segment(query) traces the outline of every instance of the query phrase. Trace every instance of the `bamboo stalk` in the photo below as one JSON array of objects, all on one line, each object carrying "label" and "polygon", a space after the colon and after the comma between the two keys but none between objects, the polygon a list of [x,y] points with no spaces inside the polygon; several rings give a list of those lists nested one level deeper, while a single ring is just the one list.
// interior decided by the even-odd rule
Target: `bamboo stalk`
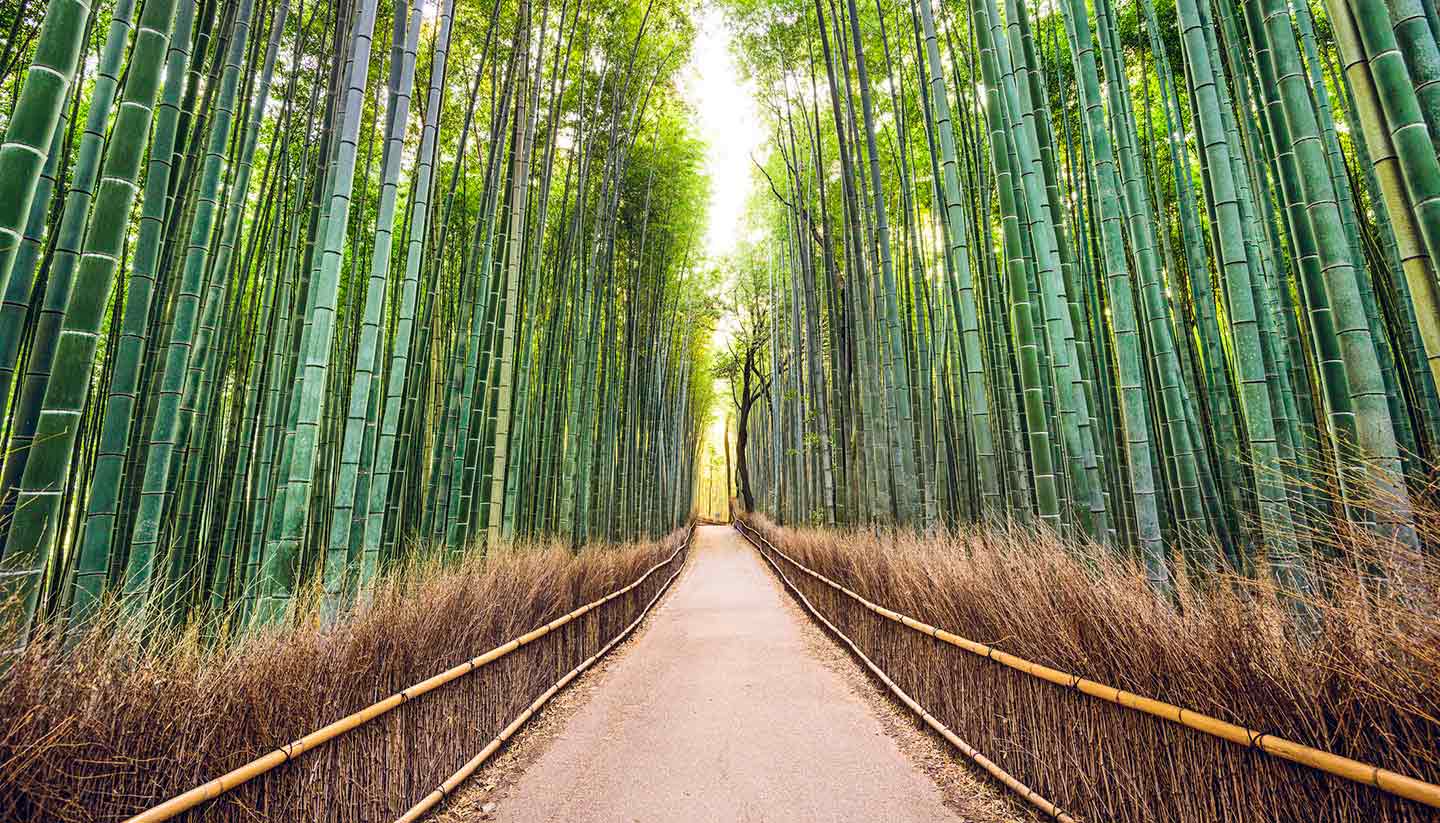
[{"label": "bamboo stalk", "polygon": [[694,533],[693,522],[684,541],[668,559],[654,565],[632,583],[510,641],[299,738],[243,765],[128,819],[124,823],[159,823],[170,820],[202,803],[212,800],[341,735],[362,726],[413,699],[472,673],[627,593],[644,583],[655,571],[667,565],[688,548]]},{"label": "bamboo stalk", "polygon": [[1030,661],[922,622],[874,603],[840,584],[804,566],[774,546],[766,537],[736,518],[737,529],[759,548],[754,535],[771,551],[811,577],[851,598],[872,612],[921,633],[1039,679],[1241,745],[1247,746],[1280,758],[1440,809],[1440,786],[1411,777],[1153,699]]}]

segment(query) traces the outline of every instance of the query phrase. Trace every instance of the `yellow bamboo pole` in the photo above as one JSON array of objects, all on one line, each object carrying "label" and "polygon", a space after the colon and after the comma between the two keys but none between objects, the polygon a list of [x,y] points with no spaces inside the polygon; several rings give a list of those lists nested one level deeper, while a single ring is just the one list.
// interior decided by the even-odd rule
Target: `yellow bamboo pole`
[{"label": "yellow bamboo pole", "polygon": [[161,823],[172,819],[186,811],[216,798],[306,752],[387,713],[404,703],[472,673],[627,593],[640,585],[657,570],[669,564],[689,546],[694,530],[693,523],[683,542],[669,558],[654,565],[632,583],[508,642],[312,732],[247,763],[219,777],[198,786],[128,819],[124,823]]},{"label": "yellow bamboo pole", "polygon": [[[773,569],[786,587],[797,597],[812,616],[838,637],[891,692],[922,719],[925,723],[994,777],[1046,815],[1062,823],[1079,823],[1075,818],[1019,780],[1006,770],[969,744],[931,714],[900,687],[862,651],[854,642],[829,620],[823,616],[765,552],[761,549],[760,554]],[[759,545],[743,528],[740,533],[759,549]]]},{"label": "yellow bamboo pole", "polygon": [[509,724],[478,753],[438,787],[399,818],[395,823],[413,823],[449,796],[555,695],[632,633],[668,589],[684,568],[682,560],[682,567],[674,572],[660,588],[639,616],[595,654],[588,658],[549,688]]},{"label": "yellow bamboo pole", "polygon": [[774,553],[802,572],[844,594],[874,613],[946,643],[1037,678],[1237,744],[1247,746],[1277,757],[1436,808],[1440,808],[1440,786],[1273,735],[1258,731],[1039,664],[927,624],[874,603],[834,581],[806,567],[777,548],[762,534],[737,519],[737,529],[758,548],[757,537]]}]

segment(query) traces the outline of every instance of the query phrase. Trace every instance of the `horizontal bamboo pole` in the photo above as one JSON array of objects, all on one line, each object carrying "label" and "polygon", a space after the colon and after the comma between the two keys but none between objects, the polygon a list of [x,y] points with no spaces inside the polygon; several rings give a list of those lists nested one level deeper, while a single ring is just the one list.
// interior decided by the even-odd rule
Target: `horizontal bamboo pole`
[{"label": "horizontal bamboo pole", "polygon": [[595,654],[588,658],[549,688],[509,724],[478,753],[438,787],[399,818],[395,823],[413,823],[451,794],[478,769],[535,714],[560,691],[632,633],[644,619],[683,570],[683,564],[664,583],[639,616]]},{"label": "horizontal bamboo pole", "polygon": [[[1055,804],[1042,796],[969,744],[931,714],[900,687],[881,669],[846,635],[820,612],[767,554],[763,550],[759,553],[773,569],[787,588],[797,597],[812,616],[838,637],[891,692],[922,719],[925,723],[985,770],[1013,791],[1023,797],[1040,811],[1062,823],[1078,823],[1075,819]],[[740,533],[759,549],[759,544],[743,529]]]},{"label": "horizontal bamboo pole", "polygon": [[869,601],[855,592],[804,566],[777,548],[763,535],[736,518],[737,528],[749,538],[751,531],[774,552],[801,571],[851,598],[877,614],[946,643],[1037,678],[1140,712],[1342,778],[1374,787],[1382,791],[1440,809],[1440,786],[1273,735],[1258,731],[1039,664],[927,624]]},{"label": "horizontal bamboo pole", "polygon": [[693,523],[684,541],[669,558],[654,565],[632,583],[508,642],[325,726],[274,750],[206,783],[202,784],[128,819],[124,823],[163,823],[205,802],[212,800],[310,750],[383,715],[411,700],[467,675],[503,657],[625,594],[639,586],[657,570],[673,561],[690,543],[694,530]]}]

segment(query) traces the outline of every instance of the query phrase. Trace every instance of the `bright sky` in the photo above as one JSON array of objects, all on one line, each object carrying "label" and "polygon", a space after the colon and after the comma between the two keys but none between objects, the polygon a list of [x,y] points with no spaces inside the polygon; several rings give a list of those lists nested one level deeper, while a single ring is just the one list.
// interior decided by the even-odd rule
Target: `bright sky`
[{"label": "bright sky", "polygon": [[731,249],[740,235],[741,223],[752,182],[751,154],[756,152],[764,140],[764,132],[756,105],[754,85],[743,81],[731,52],[731,35],[722,13],[707,1],[695,16],[698,31],[691,61],[681,77],[682,93],[694,108],[701,135],[708,145],[706,164],[712,187],[709,220],[706,236],[706,251],[712,261],[717,261]]}]

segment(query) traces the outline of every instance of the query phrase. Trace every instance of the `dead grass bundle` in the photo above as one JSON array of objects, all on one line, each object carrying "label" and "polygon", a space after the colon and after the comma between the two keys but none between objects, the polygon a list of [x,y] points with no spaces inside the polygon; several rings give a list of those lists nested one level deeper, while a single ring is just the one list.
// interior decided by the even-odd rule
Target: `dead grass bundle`
[{"label": "dead grass bundle", "polygon": [[[1154,597],[1140,568],[1100,546],[1064,544],[1051,533],[1013,527],[934,537],[780,528],[754,516],[750,521],[795,560],[886,607],[1033,661],[1431,782],[1440,782],[1440,627],[1434,596],[1440,580],[1433,563],[1413,560],[1406,594],[1376,586],[1359,562],[1327,568],[1327,598],[1315,601],[1319,630],[1297,633],[1286,605],[1270,587],[1239,578],[1199,583],[1181,579],[1175,603]],[[1436,810],[1032,678],[889,621],[804,574],[790,576],[817,608],[909,693],[951,729],[1047,798],[1084,821],[1249,821],[1434,821]],[[1350,559],[1371,547],[1351,545]]]},{"label": "dead grass bundle", "polygon": [[[370,604],[336,627],[324,629],[312,613],[223,649],[207,651],[194,631],[142,650],[131,632],[97,629],[68,651],[34,645],[0,678],[0,819],[8,821],[120,821],[292,740],[622,587],[674,552],[684,537],[683,530],[658,543],[593,549],[576,556],[556,545],[510,550],[451,566],[425,562],[387,578]],[[179,818],[200,821],[304,820],[361,823],[393,819],[467,761],[535,698],[634,620],[674,569],[667,565],[629,593],[458,681],[425,695]]]}]

